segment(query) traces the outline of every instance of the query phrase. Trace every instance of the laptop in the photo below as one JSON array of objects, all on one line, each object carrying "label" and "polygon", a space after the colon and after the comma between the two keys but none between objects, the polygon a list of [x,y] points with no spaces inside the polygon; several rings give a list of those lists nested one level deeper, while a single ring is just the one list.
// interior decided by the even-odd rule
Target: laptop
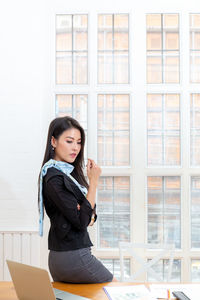
[{"label": "laptop", "polygon": [[52,285],[47,271],[43,269],[12,261],[6,260],[10,273],[17,295],[19,300],[25,300],[23,299],[30,300],[90,300],[87,298],[72,294],[58,289],[54,289]]}]

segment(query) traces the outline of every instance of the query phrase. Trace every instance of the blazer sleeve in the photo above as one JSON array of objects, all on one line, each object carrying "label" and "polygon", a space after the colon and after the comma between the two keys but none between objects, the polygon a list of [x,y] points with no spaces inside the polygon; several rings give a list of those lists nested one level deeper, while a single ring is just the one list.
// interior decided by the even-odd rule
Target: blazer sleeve
[{"label": "blazer sleeve", "polygon": [[78,211],[77,207],[78,202],[77,199],[73,193],[65,187],[64,180],[62,176],[54,176],[50,178],[46,184],[46,192],[49,198],[65,217],[69,222],[73,226],[80,231],[85,229],[89,224],[92,216],[93,210],[90,203],[89,202],[85,197],[84,200],[81,204],[81,208]]}]

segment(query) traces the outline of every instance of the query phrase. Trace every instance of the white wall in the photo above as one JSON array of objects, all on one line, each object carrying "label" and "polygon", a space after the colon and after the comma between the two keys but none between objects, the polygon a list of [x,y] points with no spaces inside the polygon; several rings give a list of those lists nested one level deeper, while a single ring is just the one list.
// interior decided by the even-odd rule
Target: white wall
[{"label": "white wall", "polygon": [[0,230],[38,230],[37,195],[37,178],[44,150],[44,133],[46,120],[49,116],[49,108],[45,116],[43,109],[43,105],[48,99],[48,75],[49,71],[48,66],[48,42],[47,35],[48,31],[47,16],[45,6],[43,2],[38,0],[30,1],[21,0],[19,1],[5,1],[1,2],[0,13],[0,106],[0,175]]}]

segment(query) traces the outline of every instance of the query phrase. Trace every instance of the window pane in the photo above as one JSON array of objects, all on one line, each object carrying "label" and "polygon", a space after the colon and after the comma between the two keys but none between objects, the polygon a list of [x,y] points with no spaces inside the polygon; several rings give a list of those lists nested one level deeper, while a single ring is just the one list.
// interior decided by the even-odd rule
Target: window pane
[{"label": "window pane", "polygon": [[175,83],[179,82],[179,57],[176,52],[166,52],[163,58],[164,60],[164,74],[165,82],[168,83]]},{"label": "window pane", "polygon": [[167,29],[177,29],[179,25],[179,18],[177,14],[164,14],[163,17],[163,27]]},{"label": "window pane", "polygon": [[78,120],[84,128],[86,131],[87,129],[87,104],[88,96],[86,95],[79,95],[61,94],[56,96],[56,116],[59,117],[65,116],[67,115],[72,117]]},{"label": "window pane", "polygon": [[74,76],[75,80],[74,81],[78,84],[86,84],[87,82],[87,53],[83,53],[77,52],[79,53],[74,53]]},{"label": "window pane", "polygon": [[[166,136],[164,140],[165,146],[165,159],[166,165],[178,165],[178,163],[180,160],[180,139],[179,137],[167,136]],[[170,131],[169,134],[170,136]],[[172,134],[173,136],[173,131]]]},{"label": "window pane", "polygon": [[190,39],[190,46],[191,50],[196,50],[194,49],[199,50],[200,50],[200,32],[193,32],[192,34],[191,32]]},{"label": "window pane", "polygon": [[101,131],[99,131],[98,136],[98,163],[101,165],[105,164],[103,165],[111,166],[113,163],[113,138],[111,134],[111,132]]},{"label": "window pane", "polygon": [[148,157],[148,165],[180,165],[180,104],[180,100],[179,95],[175,94],[147,94],[147,133]]},{"label": "window pane", "polygon": [[200,26],[200,14],[190,14],[190,26],[193,28],[199,28]]},{"label": "window pane", "polygon": [[98,95],[98,164],[105,166],[112,166],[129,165],[130,161],[129,156],[130,156],[129,151],[130,145],[129,140],[130,128],[129,130],[130,124],[129,118],[130,110],[129,99],[129,95]]},{"label": "window pane", "polygon": [[148,128],[152,130],[162,130],[162,112],[150,111],[148,114],[147,118],[148,123],[146,124],[148,124]]},{"label": "window pane", "polygon": [[98,83],[129,83],[129,39],[128,14],[113,14],[111,15],[99,15],[98,18]]},{"label": "window pane", "polygon": [[162,36],[161,32],[147,32],[147,49],[150,50],[161,50],[162,48]]},{"label": "window pane", "polygon": [[114,25],[115,29],[128,29],[129,24],[127,23],[129,22],[128,15],[126,14],[118,14],[114,15]]},{"label": "window pane", "polygon": [[[149,53],[148,57],[147,58],[147,83],[162,83],[162,60],[161,53],[157,52],[156,53],[155,57],[154,55],[155,54]],[[152,56],[150,55],[152,54]]]},{"label": "window pane", "polygon": [[129,45],[127,44],[129,44],[128,37],[129,39],[128,32],[127,33],[121,32],[115,32],[114,35],[114,49],[117,50],[128,50]]},{"label": "window pane", "polygon": [[191,278],[192,282],[198,282],[199,284],[200,272],[200,260],[198,259],[192,259],[191,262]]},{"label": "window pane", "polygon": [[[114,125],[113,125],[115,130],[129,130],[129,120],[130,108],[130,104],[129,95],[116,95],[118,94],[114,95],[114,109],[115,107],[114,116]],[[98,95],[103,97],[105,95]],[[109,96],[108,94],[107,96]]]},{"label": "window pane", "polygon": [[165,49],[168,50],[178,50],[179,48],[179,37],[178,33],[176,33],[168,32],[167,34],[166,32],[165,39]]},{"label": "window pane", "polygon": [[129,165],[130,160],[129,157],[129,132],[125,131],[118,131],[114,133],[114,149],[113,154],[114,164],[117,166],[125,165]]},{"label": "window pane", "polygon": [[109,28],[112,29],[113,23],[113,15],[109,14],[105,15],[98,15],[98,25],[99,29]]},{"label": "window pane", "polygon": [[57,52],[56,63],[56,74],[57,84],[72,84],[72,54],[69,52]]},{"label": "window pane", "polygon": [[112,24],[113,20],[112,19],[112,15],[99,15],[98,18],[98,50],[112,50],[113,45],[112,47],[113,40],[112,35],[113,37]]},{"label": "window pane", "polygon": [[57,51],[63,51],[72,50],[72,34],[71,30],[72,26],[72,16],[70,15],[57,15],[56,20],[56,47]]},{"label": "window pane", "polygon": [[88,33],[87,15],[57,15],[56,18],[56,84],[87,84],[87,74],[88,70],[87,63],[87,47]]},{"label": "window pane", "polygon": [[181,213],[181,196],[180,177],[173,176],[159,177],[152,176],[147,178],[148,198],[148,243],[156,243],[160,244],[165,243],[174,243],[177,248],[180,248],[181,244],[180,235],[180,231],[181,227],[180,223]]},{"label": "window pane", "polygon": [[105,53],[107,52],[100,52],[98,56],[98,79],[99,83],[112,83],[113,81],[113,57],[111,52]]},{"label": "window pane", "polygon": [[191,164],[192,166],[196,166],[200,165],[200,94],[191,94],[190,99],[190,136],[191,136],[190,140],[191,146],[190,144],[191,152]]},{"label": "window pane", "polygon": [[[113,274],[116,279],[120,280],[121,276],[120,267],[120,263],[119,259],[108,259],[100,258],[100,260],[109,271]],[[124,270],[125,278],[128,278],[130,275],[130,259],[124,259]]]},{"label": "window pane", "polygon": [[56,42],[57,50],[65,51],[73,49],[72,48],[72,36],[71,32],[63,32],[65,33],[61,32],[63,33],[57,33]]},{"label": "window pane", "polygon": [[109,32],[108,29],[106,32],[105,29],[102,33],[99,29],[98,36],[98,42],[99,50],[112,50],[112,31]]},{"label": "window pane", "polygon": [[[162,133],[157,132],[157,136],[153,136],[153,133],[151,136],[151,132],[149,132],[148,141],[148,161],[149,165],[162,165],[163,159],[162,152],[163,154],[163,148],[162,143],[163,145],[163,140],[161,134]],[[157,152],[154,150],[157,149]]]},{"label": "window pane", "polygon": [[87,29],[88,24],[87,23],[87,16],[85,15],[74,15],[73,22],[73,34],[74,46],[74,50],[87,50],[87,42],[88,38]]},{"label": "window pane", "polygon": [[114,56],[114,77],[114,82],[117,83],[124,83],[124,84],[128,82],[128,75],[129,77],[128,68],[129,63],[128,58],[128,52],[117,52]]},{"label": "window pane", "polygon": [[200,81],[200,14],[190,14],[190,68],[190,76],[191,82],[195,83],[199,83]]},{"label": "window pane", "polygon": [[71,117],[75,118],[81,125],[84,128],[85,132],[85,139],[86,137],[84,151],[85,163],[87,163],[87,112],[87,106],[88,96],[86,95],[78,95],[62,94],[58,94],[60,95],[56,95],[56,101],[55,105],[56,109],[56,117],[70,116]]},{"label": "window pane", "polygon": [[152,28],[156,29],[160,29],[161,27],[161,14],[148,14],[146,19],[147,27],[148,29]]},{"label": "window pane", "polygon": [[191,177],[191,247],[194,248],[200,248],[200,177],[198,176],[193,176],[195,177]]},{"label": "window pane", "polygon": [[56,116],[58,117],[62,117],[66,115],[72,116],[72,95],[57,95],[56,98]]},{"label": "window pane", "polygon": [[178,14],[148,14],[146,19],[147,29],[147,83],[179,83],[179,18]]},{"label": "window pane", "polygon": [[191,82],[195,83],[199,83],[200,81],[200,51],[190,51],[190,62],[191,78]]},{"label": "window pane", "polygon": [[111,177],[107,176],[100,178],[98,189],[98,199],[97,204],[98,218],[99,220],[97,224],[98,228],[98,247],[103,248],[111,247],[112,248],[118,247],[118,241],[130,241],[130,188],[129,177]]},{"label": "window pane", "polygon": [[[152,266],[152,268],[158,275],[162,280],[163,282],[167,282],[167,276],[169,268],[169,261],[168,259],[164,259],[162,260],[161,260],[156,264]],[[174,259],[172,267],[172,271],[171,278],[170,282],[180,282],[181,280],[181,260],[177,259]],[[148,274],[148,281],[152,282],[156,282],[157,281],[149,272]],[[150,260],[151,259],[147,260],[150,261]]]}]

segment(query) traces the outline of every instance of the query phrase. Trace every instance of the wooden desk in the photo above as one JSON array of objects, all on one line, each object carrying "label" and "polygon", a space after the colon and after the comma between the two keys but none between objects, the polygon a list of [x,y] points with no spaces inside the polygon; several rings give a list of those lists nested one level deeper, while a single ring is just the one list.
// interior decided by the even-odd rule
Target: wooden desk
[{"label": "wooden desk", "polygon": [[[131,285],[134,283],[125,283],[115,282],[99,284],[68,284],[64,283],[54,282],[52,287],[56,288],[82,296],[87,297],[93,300],[108,300],[108,298],[103,290],[103,286],[112,286],[127,285]],[[12,282],[0,282],[0,300],[17,300],[17,298],[14,287]]]},{"label": "wooden desk", "polygon": [[0,282],[0,300],[16,300],[17,298],[15,290],[12,282]]},{"label": "wooden desk", "polygon": [[93,300],[108,300],[108,298],[105,293],[103,289],[104,286],[117,286],[122,285],[120,286],[129,285],[133,285],[133,283],[118,282],[114,282],[97,284],[66,284],[55,282],[57,283],[53,283],[53,287],[56,288],[75,294],[89,298]]}]

